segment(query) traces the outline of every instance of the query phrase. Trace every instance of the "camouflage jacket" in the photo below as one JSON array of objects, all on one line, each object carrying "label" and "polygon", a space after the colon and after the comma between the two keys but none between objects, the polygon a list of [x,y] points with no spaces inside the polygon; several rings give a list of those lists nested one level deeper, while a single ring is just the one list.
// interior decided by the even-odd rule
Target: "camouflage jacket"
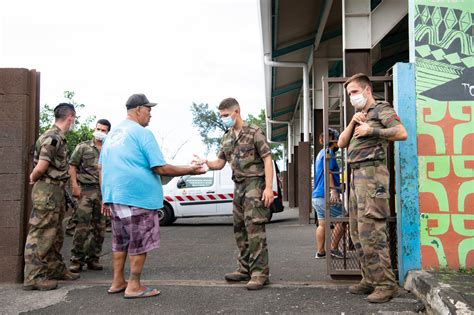
[{"label": "camouflage jacket", "polygon": [[[348,162],[351,163],[374,160],[385,160],[386,156],[386,151],[388,144],[388,140],[371,136],[367,136],[356,139],[353,135],[352,137],[348,149]],[[366,119],[366,123],[375,128],[383,129],[392,127],[401,124],[400,119],[390,104],[386,102],[377,102],[370,106],[367,111]]]},{"label": "camouflage jacket", "polygon": [[68,170],[69,166],[67,159],[67,142],[60,129],[55,125],[38,138],[35,145],[34,160],[34,165],[36,166],[39,160],[44,160],[49,162],[48,168],[42,178],[48,178],[61,181],[67,181],[69,178]]},{"label": "camouflage jacket", "polygon": [[233,173],[232,179],[236,182],[240,182],[249,177],[264,177],[264,167],[263,158],[271,154],[270,148],[262,131],[257,126],[244,123],[244,124],[237,138],[232,128],[225,133],[221,141],[221,145],[218,158],[225,160],[230,163]]},{"label": "camouflage jacket", "polygon": [[70,165],[74,165],[77,169],[77,181],[81,184],[89,185],[94,184],[99,184],[99,175],[98,164],[100,152],[98,148],[94,144],[93,140],[88,140],[90,141],[85,141],[77,145],[69,161]]}]

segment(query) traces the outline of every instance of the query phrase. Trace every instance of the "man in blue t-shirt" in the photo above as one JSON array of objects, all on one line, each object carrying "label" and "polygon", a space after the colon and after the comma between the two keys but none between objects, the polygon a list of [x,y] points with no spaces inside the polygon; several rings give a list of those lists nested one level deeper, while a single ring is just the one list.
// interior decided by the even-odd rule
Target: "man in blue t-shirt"
[{"label": "man in blue t-shirt", "polygon": [[[159,231],[159,220],[157,210],[163,207],[163,191],[160,175],[177,176],[190,174],[194,175],[205,173],[201,166],[178,167],[166,163],[156,140],[151,131],[145,128],[149,123],[151,116],[151,109],[157,103],[150,103],[144,94],[134,94],[126,101],[127,119],[122,122],[108,134],[104,142],[100,156],[99,165],[101,172],[101,186],[103,202],[103,213],[112,217],[112,242],[113,282],[107,293],[115,293],[124,292],[124,298],[139,298],[155,296],[161,293],[157,289],[147,288],[141,284],[140,277],[148,252],[159,247],[160,242]],[[128,254],[130,261],[130,276],[127,284],[124,277],[124,266]]]},{"label": "man in blue t-shirt", "polygon": [[[325,150],[323,147],[318,154],[314,164],[314,186],[312,194],[312,203],[315,214],[318,220],[318,226],[315,233],[317,249],[315,258],[321,259],[326,257],[325,242],[325,210],[326,206],[325,199],[325,182],[324,178]],[[329,155],[329,167],[332,174],[329,179],[330,193],[330,217],[339,217],[343,214],[339,196],[340,192],[339,185],[340,187],[339,167],[335,158],[335,152],[338,150],[337,143],[339,133],[335,129],[329,128],[328,131],[330,143],[327,152]],[[330,252],[333,257],[338,258],[342,258],[342,254],[338,249],[338,244],[343,232],[340,224],[336,224],[331,242],[331,248]],[[324,132],[319,137],[320,144],[323,145],[324,141]]]}]

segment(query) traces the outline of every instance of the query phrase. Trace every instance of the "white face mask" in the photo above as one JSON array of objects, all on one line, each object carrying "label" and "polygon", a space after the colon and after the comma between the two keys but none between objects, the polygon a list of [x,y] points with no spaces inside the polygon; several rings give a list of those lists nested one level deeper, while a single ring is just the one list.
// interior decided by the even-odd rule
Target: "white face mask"
[{"label": "white face mask", "polygon": [[353,106],[354,106],[356,110],[362,110],[365,106],[367,103],[367,99],[363,94],[363,92],[360,93],[355,95],[350,96],[350,101]]},{"label": "white face mask", "polygon": [[98,141],[102,141],[101,142],[106,138],[106,134],[100,131],[95,131],[93,134],[94,138]]}]

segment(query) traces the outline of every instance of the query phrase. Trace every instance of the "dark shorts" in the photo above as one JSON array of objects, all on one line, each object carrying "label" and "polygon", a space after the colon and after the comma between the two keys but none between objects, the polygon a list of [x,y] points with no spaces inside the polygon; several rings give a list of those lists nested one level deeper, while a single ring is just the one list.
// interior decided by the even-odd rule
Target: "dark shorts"
[{"label": "dark shorts", "polygon": [[111,204],[112,216],[111,215],[112,229],[112,252],[126,252],[130,255],[137,255],[145,253],[160,247],[160,238],[159,219],[157,211],[149,210],[136,207],[117,204]]}]

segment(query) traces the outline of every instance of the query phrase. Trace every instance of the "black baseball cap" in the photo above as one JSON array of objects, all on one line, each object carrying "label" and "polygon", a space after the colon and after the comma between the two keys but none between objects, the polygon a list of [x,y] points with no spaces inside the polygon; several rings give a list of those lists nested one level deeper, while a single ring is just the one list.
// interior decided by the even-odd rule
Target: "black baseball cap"
[{"label": "black baseball cap", "polygon": [[131,109],[135,108],[139,106],[143,106],[152,107],[158,104],[156,103],[150,103],[146,96],[143,94],[134,94],[130,96],[127,101],[126,104],[127,109]]}]

